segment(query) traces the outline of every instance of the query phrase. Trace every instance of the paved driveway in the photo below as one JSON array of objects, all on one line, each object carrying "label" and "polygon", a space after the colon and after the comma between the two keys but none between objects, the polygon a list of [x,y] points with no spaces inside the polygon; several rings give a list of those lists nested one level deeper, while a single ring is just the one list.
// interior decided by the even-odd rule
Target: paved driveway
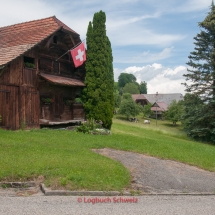
[{"label": "paved driveway", "polygon": [[132,183],[132,188],[139,190],[143,193],[161,194],[190,193],[208,193],[215,194],[215,173],[203,170],[199,168],[174,161],[168,160],[164,160],[136,153],[117,150],[105,148],[106,149],[97,149],[93,151],[121,162],[125,167],[129,169],[133,178]]}]

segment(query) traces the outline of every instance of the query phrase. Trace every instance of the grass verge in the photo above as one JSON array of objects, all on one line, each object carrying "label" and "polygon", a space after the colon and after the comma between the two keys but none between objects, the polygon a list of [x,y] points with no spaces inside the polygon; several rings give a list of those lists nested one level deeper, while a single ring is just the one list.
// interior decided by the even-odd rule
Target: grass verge
[{"label": "grass verge", "polygon": [[215,146],[196,142],[189,140],[178,127],[172,127],[166,122],[158,122],[160,127],[153,125],[154,121],[149,125],[144,125],[141,121],[138,123],[132,123],[117,119],[114,119],[112,130],[112,135],[91,135],[62,130],[52,130],[46,129],[26,131],[8,131],[0,130],[0,181],[6,181],[29,180],[37,177],[40,175],[44,175],[46,185],[56,189],[61,187],[73,190],[116,190],[120,191],[124,188],[129,186],[130,178],[129,172],[120,163],[95,153],[90,150],[93,148],[103,148],[108,147],[123,150],[136,152],[161,158],[175,160],[197,166],[211,171],[215,171]]}]

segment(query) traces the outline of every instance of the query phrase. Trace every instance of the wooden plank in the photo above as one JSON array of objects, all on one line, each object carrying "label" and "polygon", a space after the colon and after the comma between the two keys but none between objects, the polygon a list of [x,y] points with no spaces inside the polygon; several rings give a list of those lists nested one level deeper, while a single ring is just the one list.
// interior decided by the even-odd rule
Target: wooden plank
[{"label": "wooden plank", "polygon": [[73,45],[75,46],[76,45],[73,37],[71,36],[73,35],[69,35]]},{"label": "wooden plank", "polygon": [[18,96],[19,92],[19,88],[14,86],[12,86],[0,85],[0,115],[2,115],[2,119],[1,126],[2,126],[8,129],[12,129],[14,130],[19,128],[19,109],[18,111],[19,103]]},{"label": "wooden plank", "polygon": [[23,85],[35,87],[37,82],[37,73],[36,69],[33,69],[23,68]]},{"label": "wooden plank", "polygon": [[32,87],[22,86],[20,91],[21,105],[21,116],[22,116],[21,120],[23,124],[24,122],[27,128],[38,127],[39,125],[39,115],[40,111],[39,106],[40,103],[39,98],[39,92],[37,89],[37,88]]}]

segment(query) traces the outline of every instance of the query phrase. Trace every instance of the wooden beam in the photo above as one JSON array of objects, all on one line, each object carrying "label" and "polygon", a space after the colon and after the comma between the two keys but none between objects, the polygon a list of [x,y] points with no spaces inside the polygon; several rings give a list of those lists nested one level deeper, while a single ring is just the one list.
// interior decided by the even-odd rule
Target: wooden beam
[{"label": "wooden beam", "polygon": [[69,35],[72,42],[74,46],[76,45],[73,37],[71,36],[73,35]]}]

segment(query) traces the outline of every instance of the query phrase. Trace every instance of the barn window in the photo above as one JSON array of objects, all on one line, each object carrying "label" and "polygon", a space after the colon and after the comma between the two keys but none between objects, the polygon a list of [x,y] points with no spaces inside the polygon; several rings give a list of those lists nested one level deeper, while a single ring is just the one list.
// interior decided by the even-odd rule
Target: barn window
[{"label": "barn window", "polygon": [[28,57],[24,56],[24,63],[25,67],[30,68],[35,68],[35,58]]},{"label": "barn window", "polygon": [[54,36],[53,39],[53,43],[56,44],[57,44],[57,39],[58,41],[57,36]]}]

